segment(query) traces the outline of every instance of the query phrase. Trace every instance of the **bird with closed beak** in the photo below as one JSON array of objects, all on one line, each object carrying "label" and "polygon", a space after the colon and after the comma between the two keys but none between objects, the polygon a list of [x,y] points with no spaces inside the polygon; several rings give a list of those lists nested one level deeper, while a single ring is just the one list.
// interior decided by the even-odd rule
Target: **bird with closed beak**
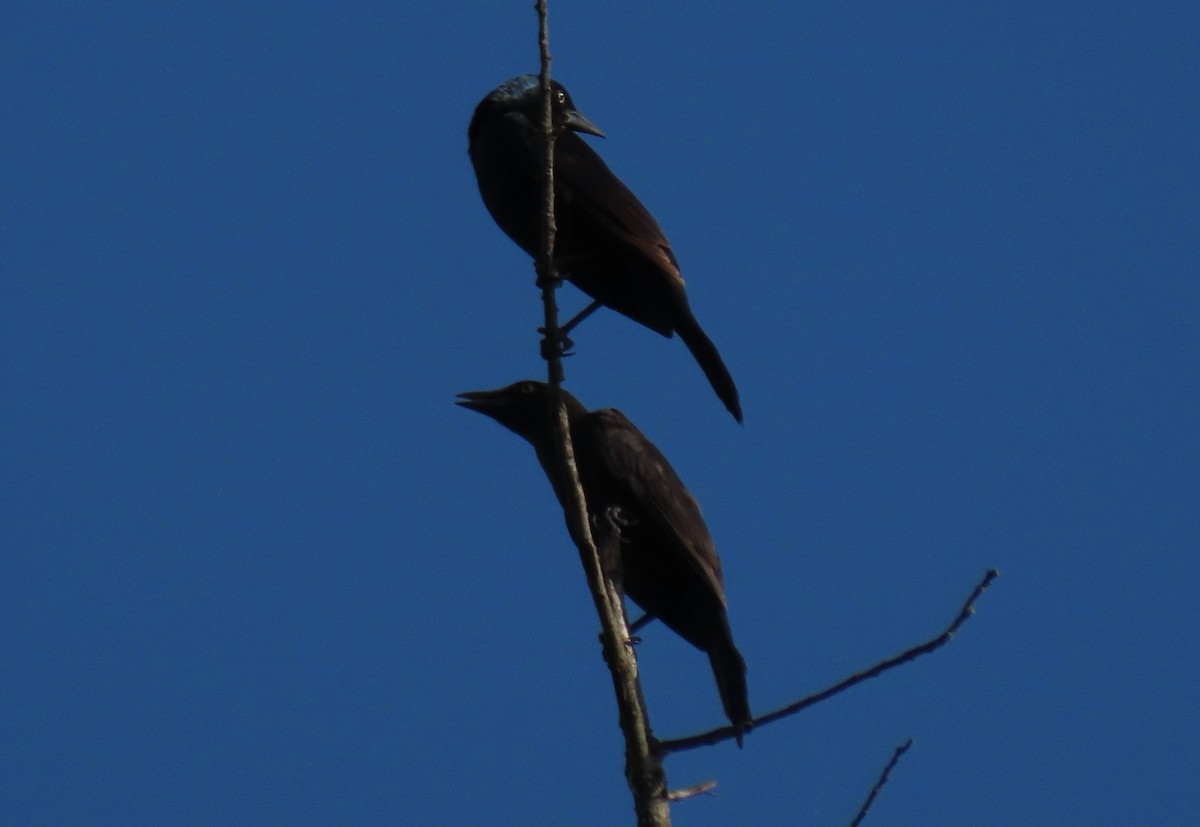
[{"label": "bird with closed beak", "polygon": [[[670,244],[652,215],[580,136],[580,132],[603,137],[600,130],[576,108],[566,88],[552,80],[552,118],[555,131],[554,165],[556,237],[553,262],[560,275],[595,300],[576,320],[602,304],[664,336],[678,334],[697,361],[720,400],[739,423],[743,418],[737,388],[715,345],[701,328],[690,308],[681,271]],[[500,228],[532,257],[538,254],[543,212],[543,169],[542,106],[539,79],[534,75],[521,75],[501,84],[478,103],[468,129],[468,147],[483,202]]]}]

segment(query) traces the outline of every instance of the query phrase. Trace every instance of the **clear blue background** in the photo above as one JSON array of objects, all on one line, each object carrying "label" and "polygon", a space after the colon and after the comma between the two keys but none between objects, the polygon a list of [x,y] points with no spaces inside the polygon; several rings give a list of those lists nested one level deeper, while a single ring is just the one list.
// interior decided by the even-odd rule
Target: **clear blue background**
[{"label": "clear blue background", "polygon": [[[464,130],[476,101],[500,81],[537,66],[531,3],[7,4],[0,39],[0,159],[0,812],[9,824],[632,824],[615,711],[577,558],[532,451],[494,423],[452,405],[454,393],[542,375],[535,332],[541,313],[529,260],[495,228],[477,197]],[[619,3],[552,3],[554,70],[609,138],[596,147],[662,222],[683,266],[695,312],[722,351],[743,393],[746,427],[731,422],[683,347],[607,312],[580,328],[567,386],[589,405],[621,407],[663,449],[701,502],[726,566],[732,625],[749,664],[754,709],[770,709],[937,633],[989,566],[1003,574],[950,647],[748,739],[669,759],[673,785],[719,780],[718,795],[675,805],[677,825],[845,825],[896,743],[916,738],[868,824],[1188,824],[1200,803],[1200,653],[1195,589],[1200,571],[1200,179],[1200,7],[1193,3]],[[656,731],[673,737],[722,721],[705,658],[653,626],[639,651]]]}]

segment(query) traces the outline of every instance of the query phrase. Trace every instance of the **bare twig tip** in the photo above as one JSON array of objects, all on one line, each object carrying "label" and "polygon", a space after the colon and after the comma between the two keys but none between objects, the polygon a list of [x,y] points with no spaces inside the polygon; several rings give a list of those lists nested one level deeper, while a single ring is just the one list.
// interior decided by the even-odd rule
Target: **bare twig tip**
[{"label": "bare twig tip", "polygon": [[712,792],[717,786],[717,781],[706,781],[691,787],[678,790],[672,790],[667,794],[668,801],[675,802],[685,800],[700,795],[707,795],[715,798],[716,794]]},{"label": "bare twig tip", "polygon": [[891,773],[901,758],[913,744],[913,739],[910,737],[901,745],[895,749],[891,758],[883,770],[851,824],[851,827],[857,827],[861,824],[882,788],[887,782]]}]

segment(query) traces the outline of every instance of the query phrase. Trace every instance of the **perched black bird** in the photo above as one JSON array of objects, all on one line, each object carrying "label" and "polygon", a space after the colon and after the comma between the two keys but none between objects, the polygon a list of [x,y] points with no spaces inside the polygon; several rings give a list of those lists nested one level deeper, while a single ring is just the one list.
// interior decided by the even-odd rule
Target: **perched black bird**
[{"label": "perched black bird", "polygon": [[[620,412],[612,408],[590,411],[566,391],[562,391],[578,470],[591,520],[613,526],[619,535],[621,580],[625,593],[651,617],[656,618],[709,656],[724,710],[736,731],[738,743],[752,724],[745,677],[745,663],[733,640],[727,617],[721,563],[697,503],[661,452]],[[532,444],[561,502],[565,500],[557,474],[547,384],[524,380],[499,390],[462,393],[457,404],[491,417]]]},{"label": "perched black bird", "polygon": [[[664,234],[650,213],[576,132],[603,136],[599,129],[577,110],[564,86],[553,81],[552,109],[557,130],[554,159],[557,234],[554,259],[561,275],[594,299],[668,338],[677,332],[705,373],[721,401],[740,423],[743,417],[735,384],[718,351],[692,315],[677,261]],[[484,204],[502,230],[530,255],[536,258],[542,226],[542,161],[540,85],[536,75],[522,75],[500,85],[478,104],[468,129],[469,151]]]}]

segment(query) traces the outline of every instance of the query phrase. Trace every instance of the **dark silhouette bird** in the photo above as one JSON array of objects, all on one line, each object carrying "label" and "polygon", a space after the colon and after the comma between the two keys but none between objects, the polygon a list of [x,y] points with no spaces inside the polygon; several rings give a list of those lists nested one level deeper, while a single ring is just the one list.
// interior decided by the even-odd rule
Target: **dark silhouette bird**
[{"label": "dark silhouette bird", "polygon": [[[602,304],[665,336],[680,335],[726,408],[741,422],[742,412],[735,384],[719,353],[692,314],[678,263],[661,228],[635,195],[617,178],[577,132],[604,137],[598,128],[577,110],[563,85],[553,81],[552,108],[556,134],[554,161],[556,236],[554,260],[560,274],[596,301],[568,327]],[[500,228],[531,256],[537,256],[542,229],[543,197],[542,108],[538,76],[520,75],[497,87],[477,105],[468,130],[469,150],[483,202]]]},{"label": "dark silhouette bird", "polygon": [[[693,645],[708,654],[725,713],[733,725],[740,746],[743,732],[752,726],[743,659],[734,643],[727,616],[721,563],[698,504],[664,456],[637,427],[615,408],[590,411],[570,394],[562,390],[579,475],[591,520],[612,527],[619,535],[620,579],[624,592],[652,618],[656,618]],[[563,483],[558,477],[548,386],[528,379],[498,390],[461,393],[456,404],[489,416],[531,443],[561,503],[565,503]]]}]

